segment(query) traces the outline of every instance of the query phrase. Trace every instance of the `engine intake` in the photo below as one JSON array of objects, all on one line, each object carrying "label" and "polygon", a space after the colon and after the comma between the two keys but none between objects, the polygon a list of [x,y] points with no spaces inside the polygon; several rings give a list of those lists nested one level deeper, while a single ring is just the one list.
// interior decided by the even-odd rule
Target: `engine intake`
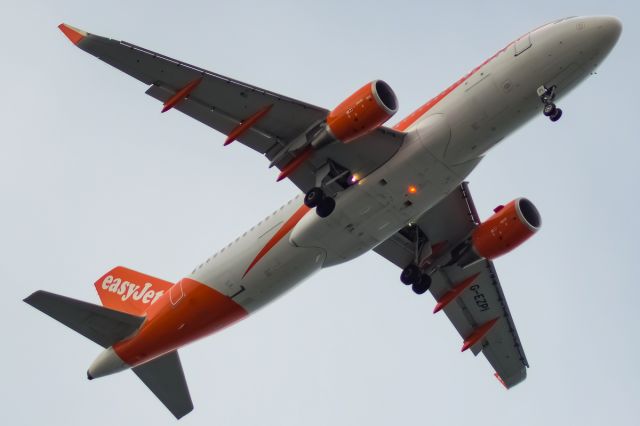
[{"label": "engine intake", "polygon": [[496,208],[494,214],[487,220],[479,225],[473,232],[471,238],[473,251],[482,258],[492,260],[512,250],[520,245],[540,229],[541,223],[541,217],[537,209],[532,202],[525,198],[518,198],[503,206]]}]

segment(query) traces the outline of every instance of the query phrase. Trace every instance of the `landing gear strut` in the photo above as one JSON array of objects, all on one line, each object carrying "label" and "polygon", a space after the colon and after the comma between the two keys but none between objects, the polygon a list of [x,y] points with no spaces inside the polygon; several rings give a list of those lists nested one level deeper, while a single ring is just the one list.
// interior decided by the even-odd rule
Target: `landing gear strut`
[{"label": "landing gear strut", "polygon": [[552,122],[556,122],[561,118],[562,114],[562,110],[559,108],[557,108],[553,101],[556,95],[556,86],[554,85],[548,88],[544,86],[540,86],[537,91],[538,94],[541,100],[544,105],[543,110],[543,115],[549,117]]},{"label": "landing gear strut", "polygon": [[404,268],[400,277],[401,282],[407,285],[411,285],[413,291],[417,294],[422,294],[426,292],[429,288],[431,284],[431,278],[428,274],[423,274],[421,270],[416,264],[411,264]]},{"label": "landing gear strut", "polygon": [[323,218],[327,217],[332,213],[335,208],[336,202],[332,197],[326,196],[323,190],[318,187],[314,187],[307,192],[304,199],[304,204],[311,208],[316,208],[316,212],[319,217]]}]

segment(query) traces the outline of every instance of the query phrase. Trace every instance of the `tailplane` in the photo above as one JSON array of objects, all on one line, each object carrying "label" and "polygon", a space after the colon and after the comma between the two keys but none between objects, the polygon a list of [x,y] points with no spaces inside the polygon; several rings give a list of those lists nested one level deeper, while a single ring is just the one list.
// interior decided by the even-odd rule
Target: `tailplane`
[{"label": "tailplane", "polygon": [[[145,320],[144,314],[155,298],[160,296],[172,284],[118,266],[104,276],[95,284],[105,307],[92,304],[40,290],[25,298],[25,302],[105,348],[89,369],[87,373],[89,379],[109,374],[129,368],[119,357],[112,346],[117,343],[135,334]],[[160,400],[176,418],[181,418],[194,409],[177,351],[173,351],[146,363],[133,367],[133,371],[142,381]]]},{"label": "tailplane", "polygon": [[177,351],[171,352],[139,366],[133,368],[133,371],[177,419],[179,419],[193,410],[193,406],[185,377]]},{"label": "tailplane", "polygon": [[134,333],[144,321],[144,317],[136,316],[48,292],[40,290],[35,292],[26,298],[25,302],[96,343],[106,348]]}]

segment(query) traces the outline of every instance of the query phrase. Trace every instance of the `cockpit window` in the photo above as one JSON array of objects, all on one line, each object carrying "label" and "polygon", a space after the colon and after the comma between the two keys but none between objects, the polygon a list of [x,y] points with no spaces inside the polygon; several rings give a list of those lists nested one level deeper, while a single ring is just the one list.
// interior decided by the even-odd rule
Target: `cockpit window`
[{"label": "cockpit window", "polygon": [[559,19],[553,22],[553,24],[555,24],[571,19],[577,17],[575,16],[569,16],[571,17],[567,17]]}]

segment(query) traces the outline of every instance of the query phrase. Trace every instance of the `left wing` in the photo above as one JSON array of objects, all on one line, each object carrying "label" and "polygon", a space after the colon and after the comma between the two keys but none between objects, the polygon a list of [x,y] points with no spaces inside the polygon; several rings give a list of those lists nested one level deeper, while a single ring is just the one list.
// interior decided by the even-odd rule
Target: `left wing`
[{"label": "left wing", "polygon": [[450,255],[480,222],[466,183],[464,183],[433,208],[418,218],[412,226],[405,228],[374,249],[378,253],[402,269],[415,261],[416,246],[420,248],[422,265],[433,261],[436,271],[431,275],[432,279],[430,290],[437,302],[434,312],[444,311],[464,341],[463,350],[470,349],[475,355],[482,352],[495,370],[496,376],[508,389],[526,379],[526,370],[529,366],[494,266],[492,261],[483,260],[463,269],[454,262],[437,263],[438,259],[449,259]]},{"label": "left wing", "polygon": [[[281,152],[294,140],[313,132],[326,117],[329,112],[325,109],[247,84],[168,57],[123,41],[119,41],[91,34],[62,23],[59,27],[71,41],[81,49],[148,85],[147,94],[165,103],[165,110],[174,108],[264,155],[280,170],[294,159],[294,154]],[[337,143],[317,151],[299,168],[288,177],[304,192],[315,186],[317,173],[328,162],[362,176],[366,176],[386,162],[399,149],[405,133],[382,127],[348,144]]]}]

